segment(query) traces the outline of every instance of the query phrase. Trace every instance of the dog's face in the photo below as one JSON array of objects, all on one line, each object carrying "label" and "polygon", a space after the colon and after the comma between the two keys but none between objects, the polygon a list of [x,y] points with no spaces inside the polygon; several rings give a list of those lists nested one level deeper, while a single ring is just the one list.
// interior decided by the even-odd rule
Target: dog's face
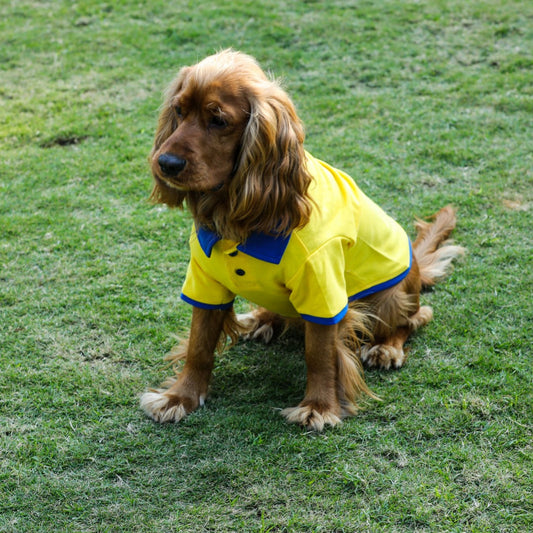
[{"label": "dog's face", "polygon": [[181,72],[173,94],[169,95],[169,108],[170,135],[152,155],[151,163],[153,174],[171,188],[184,191],[209,191],[217,189],[230,179],[236,166],[242,137],[250,114],[249,103],[239,82],[230,74],[213,78],[198,73],[196,67],[188,67]]},{"label": "dog's face", "polygon": [[312,178],[305,167],[304,131],[293,104],[278,83],[269,79],[253,58],[242,53],[226,50],[206,58],[196,65],[182,68],[167,90],[165,100],[161,110],[150,159],[154,182],[151,198],[154,202],[164,203],[171,207],[182,207],[185,201],[197,225],[206,227],[229,239],[244,242],[252,232],[271,234],[288,233],[308,220],[312,208],[306,192]]}]

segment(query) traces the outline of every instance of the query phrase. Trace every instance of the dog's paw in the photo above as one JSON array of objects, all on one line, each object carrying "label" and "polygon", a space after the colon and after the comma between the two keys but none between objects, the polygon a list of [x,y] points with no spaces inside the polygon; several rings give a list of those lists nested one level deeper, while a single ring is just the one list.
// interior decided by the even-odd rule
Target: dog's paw
[{"label": "dog's paw", "polygon": [[433,309],[429,306],[421,306],[416,313],[408,318],[408,320],[412,329],[415,330],[425,325],[431,321],[433,317]]},{"label": "dog's paw", "polygon": [[393,346],[384,344],[379,344],[374,346],[366,345],[362,346],[360,357],[363,363],[369,367],[375,367],[387,370],[392,367],[397,369],[403,366],[407,357],[404,351]]},{"label": "dog's paw", "polygon": [[262,322],[258,317],[257,313],[252,312],[236,315],[237,320],[244,329],[243,340],[259,340],[266,344],[268,344],[272,339],[274,335],[274,327],[272,322]]},{"label": "dog's paw", "polygon": [[[181,420],[194,409],[190,402],[175,396],[167,394],[163,391],[154,391],[145,392],[140,399],[140,406],[145,413],[147,415],[155,421],[160,423],[173,422],[177,422]],[[203,400],[201,397],[198,404],[203,405]]]},{"label": "dog's paw", "polygon": [[291,423],[295,423],[305,427],[310,430],[320,432],[323,430],[325,425],[335,426],[341,423],[341,419],[337,414],[330,410],[321,409],[315,408],[311,405],[299,405],[299,406],[282,410],[282,415],[286,417],[287,421]]},{"label": "dog's paw", "polygon": [[265,324],[260,325],[251,335],[252,340],[258,340],[266,344],[270,343],[274,335],[274,329],[272,324]]}]

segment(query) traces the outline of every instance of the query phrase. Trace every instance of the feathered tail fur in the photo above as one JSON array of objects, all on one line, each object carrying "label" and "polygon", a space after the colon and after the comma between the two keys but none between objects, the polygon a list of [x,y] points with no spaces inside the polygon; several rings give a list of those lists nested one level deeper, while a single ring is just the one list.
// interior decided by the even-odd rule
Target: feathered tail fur
[{"label": "feathered tail fur", "polygon": [[450,272],[452,260],[464,253],[464,247],[452,244],[447,240],[456,225],[456,215],[453,206],[445,206],[431,217],[431,222],[419,220],[415,224],[417,231],[417,237],[413,244],[413,248],[420,272],[420,279],[423,287],[430,287],[446,276]]}]

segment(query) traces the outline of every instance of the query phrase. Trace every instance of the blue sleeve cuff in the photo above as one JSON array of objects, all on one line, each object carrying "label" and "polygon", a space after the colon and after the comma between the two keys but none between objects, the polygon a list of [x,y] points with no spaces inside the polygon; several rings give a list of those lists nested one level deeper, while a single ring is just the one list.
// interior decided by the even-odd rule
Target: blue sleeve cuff
[{"label": "blue sleeve cuff", "polygon": [[192,306],[204,309],[211,310],[224,310],[231,309],[233,305],[233,300],[227,303],[219,304],[208,304],[201,302],[195,300],[186,296],[185,294],[181,293],[181,299]]},{"label": "blue sleeve cuff", "polygon": [[343,319],[347,312],[348,308],[348,303],[343,309],[343,310],[336,315],[330,318],[318,317],[311,315],[301,314],[301,316],[304,320],[318,324],[325,325],[333,325],[339,323]]}]

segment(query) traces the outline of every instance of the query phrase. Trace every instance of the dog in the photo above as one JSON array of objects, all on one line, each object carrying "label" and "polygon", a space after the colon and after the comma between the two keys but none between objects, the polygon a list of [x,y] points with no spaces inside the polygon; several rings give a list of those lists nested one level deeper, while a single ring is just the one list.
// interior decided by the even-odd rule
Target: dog
[{"label": "dog", "polygon": [[[191,256],[181,298],[193,306],[190,336],[170,357],[172,361],[185,360],[182,370],[158,388],[141,395],[141,408],[157,422],[177,422],[205,403],[216,350],[242,336],[270,341],[275,333],[293,323],[303,324],[307,383],[304,397],[298,406],[281,411],[289,421],[318,432],[356,413],[359,395],[375,396],[364,382],[363,367],[400,368],[407,359],[403,347],[409,335],[432,319],[432,309],[419,303],[421,288],[432,286],[449,272],[452,260],[464,250],[447,239],[457,223],[454,209],[448,205],[435,214],[432,222],[417,221],[417,237],[412,244],[404,230],[360,190],[356,183],[343,172],[312,156],[304,148],[304,128],[289,97],[277,81],[270,79],[251,56],[229,49],[205,58],[194,66],[183,67],[166,91],[149,160],[154,180],[151,201],[174,207],[186,205],[194,221],[190,239]],[[232,302],[237,294],[259,306],[249,313],[235,315]]]}]

